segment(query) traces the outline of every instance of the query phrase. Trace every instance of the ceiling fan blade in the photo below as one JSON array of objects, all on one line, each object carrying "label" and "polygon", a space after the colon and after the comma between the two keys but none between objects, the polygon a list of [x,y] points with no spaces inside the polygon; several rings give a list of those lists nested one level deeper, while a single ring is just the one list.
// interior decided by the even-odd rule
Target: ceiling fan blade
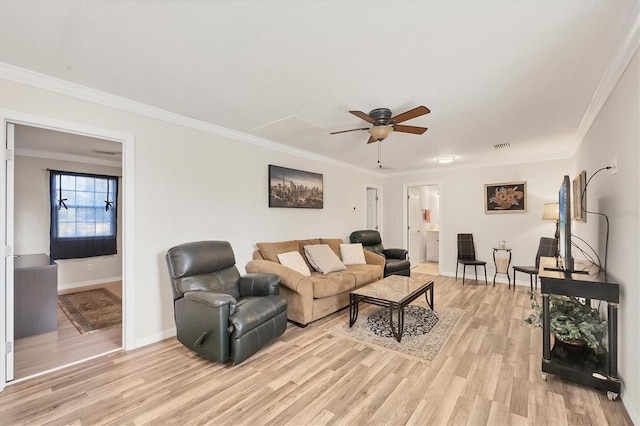
[{"label": "ceiling fan blade", "polygon": [[374,122],[374,120],[367,114],[361,111],[348,111],[352,114],[362,119],[363,120],[373,124]]},{"label": "ceiling fan blade", "polygon": [[369,130],[368,126],[363,128],[359,128],[346,130],[333,132],[329,133],[332,134],[330,135],[337,134],[348,132],[364,130]]},{"label": "ceiling fan blade", "polygon": [[407,111],[392,118],[391,121],[396,123],[400,123],[416,117],[430,113],[430,110],[424,106],[420,106],[408,111]]},{"label": "ceiling fan blade", "polygon": [[367,142],[367,144],[374,143],[372,142],[377,142],[377,140],[371,136]]},{"label": "ceiling fan blade", "polygon": [[394,131],[414,134],[418,134],[419,135],[424,133],[427,129],[428,128],[414,126],[400,125],[395,125],[394,127]]}]

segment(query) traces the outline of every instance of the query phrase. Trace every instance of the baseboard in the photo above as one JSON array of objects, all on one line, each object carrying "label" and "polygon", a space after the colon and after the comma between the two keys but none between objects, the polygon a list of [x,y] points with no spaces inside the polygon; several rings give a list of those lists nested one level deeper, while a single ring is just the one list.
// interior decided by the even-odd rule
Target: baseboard
[{"label": "baseboard", "polygon": [[640,425],[640,416],[636,410],[636,407],[633,406],[632,401],[628,398],[626,390],[622,383],[620,397],[623,404],[626,410],[634,425]]},{"label": "baseboard", "polygon": [[121,276],[119,277],[115,277],[105,278],[94,280],[74,283],[62,284],[58,284],[58,290],[68,290],[78,288],[95,285],[110,283],[119,281],[123,281]]},{"label": "baseboard", "polygon": [[175,327],[165,330],[164,331],[147,336],[137,339],[134,342],[133,347],[127,347],[127,350],[131,350],[135,349],[155,343],[159,342],[168,338],[176,336],[176,329]]},{"label": "baseboard", "polygon": [[[496,283],[509,284],[509,282],[505,276],[502,274],[496,277]],[[456,275],[455,272],[443,271],[438,272],[440,276],[454,277],[455,279]],[[519,286],[530,287],[530,281],[516,281],[515,284]],[[465,281],[470,279],[473,280],[475,279],[475,274],[465,275]],[[478,281],[484,281],[484,274],[478,273]],[[493,283],[493,277],[487,274],[487,283]],[[462,274],[458,272],[458,278],[461,282],[462,278]],[[513,284],[513,279],[510,283]]]}]

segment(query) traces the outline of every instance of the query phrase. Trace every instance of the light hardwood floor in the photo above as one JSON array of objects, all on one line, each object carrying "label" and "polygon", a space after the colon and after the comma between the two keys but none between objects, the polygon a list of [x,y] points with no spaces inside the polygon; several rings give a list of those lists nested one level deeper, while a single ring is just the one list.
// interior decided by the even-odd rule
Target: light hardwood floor
[{"label": "light hardwood floor", "polygon": [[422,262],[424,263],[420,263],[417,267],[412,269],[412,271],[414,271],[427,274],[438,275],[439,273],[439,263],[435,262]]},{"label": "light hardwood floor", "polygon": [[[116,327],[84,335],[80,334],[58,306],[58,330],[51,332],[19,339],[15,341],[14,379],[21,379],[32,375],[117,349],[122,348],[122,327]],[[73,289],[59,292],[61,294],[92,289],[99,287],[103,287],[122,298],[121,282],[113,282],[104,284]]]},{"label": "light hardwood floor", "polygon": [[290,324],[282,337],[239,366],[209,362],[188,351],[173,338],[132,351],[116,353],[7,387],[0,395],[0,418],[4,424],[119,424],[306,425],[412,424],[419,425],[508,425],[529,424],[632,425],[620,400],[609,401],[604,392],[574,384],[553,376],[546,382],[541,379],[541,331],[523,323],[530,310],[525,287],[518,286],[515,292],[508,290],[506,284],[488,285],[470,280],[464,285],[448,277],[435,277],[435,301],[437,309],[458,309],[466,311],[440,354],[430,363],[331,334],[325,330],[337,322],[348,322],[348,309],[303,328]]}]

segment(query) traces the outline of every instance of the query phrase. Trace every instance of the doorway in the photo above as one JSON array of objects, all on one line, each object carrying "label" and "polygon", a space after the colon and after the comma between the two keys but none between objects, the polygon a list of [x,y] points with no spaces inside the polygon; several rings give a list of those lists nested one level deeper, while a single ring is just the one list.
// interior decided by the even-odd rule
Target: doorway
[{"label": "doorway", "polygon": [[423,185],[405,186],[406,201],[404,218],[406,233],[404,239],[405,245],[408,250],[412,268],[428,262],[433,270],[439,270],[439,242],[440,220],[440,190],[438,184]]},{"label": "doorway", "polygon": [[382,216],[382,188],[375,186],[366,186],[365,215],[366,215],[365,222],[365,229],[376,230],[382,234],[381,218]]},{"label": "doorway", "polygon": [[[0,304],[0,334],[8,344],[0,349],[0,391],[9,381],[18,381],[104,354],[132,346],[132,337],[127,320],[128,306],[133,303],[131,290],[125,283],[132,282],[133,270],[126,258],[127,253],[132,253],[133,227],[132,211],[133,165],[133,136],[42,117],[36,117],[16,112],[0,111],[0,116],[3,127],[3,146],[7,148],[2,159],[2,171],[6,179],[3,188],[1,225],[6,235],[3,248],[3,258],[0,273],[4,279],[0,287],[0,293],[4,294],[5,303]],[[14,260],[13,255],[24,249],[28,251],[39,245],[31,241],[22,241],[22,230],[16,232],[16,198],[23,189],[15,182],[16,163],[25,164],[24,158],[35,158],[40,162],[47,162],[43,157],[51,157],[56,161],[71,164],[80,164],[89,157],[96,157],[99,153],[87,154],[87,149],[112,157],[113,149],[122,154],[117,161],[112,158],[105,161],[111,165],[117,164],[121,183],[119,218],[123,225],[118,228],[120,259],[119,280],[111,283],[88,279],[68,284],[61,293],[79,290],[72,287],[79,284],[86,288],[97,285],[108,287],[122,299],[122,325],[116,330],[111,330],[108,344],[87,349],[91,344],[81,343],[57,342],[49,336],[48,350],[40,343],[31,344],[21,347],[21,342],[14,341],[14,285],[13,274]],[[35,358],[21,359],[29,345],[40,349],[30,353],[41,352],[51,359],[54,351],[58,356],[61,348],[69,348],[67,355],[60,356],[58,364],[42,363]],[[35,139],[27,136],[28,142],[22,142],[21,135],[23,131],[45,132],[44,142],[39,150],[30,145]],[[29,184],[30,189],[40,186],[48,187],[48,171],[39,163],[43,175]],[[23,361],[32,364],[25,374],[14,375],[16,365]],[[46,210],[47,231],[46,236],[48,241],[48,206],[49,200],[47,195],[44,205]],[[61,136],[66,143],[52,143]],[[48,253],[48,243],[44,251],[41,243],[38,250]],[[75,350],[79,356],[66,356]],[[47,155],[36,153],[43,150],[48,151]],[[44,335],[32,336],[38,339]]]}]

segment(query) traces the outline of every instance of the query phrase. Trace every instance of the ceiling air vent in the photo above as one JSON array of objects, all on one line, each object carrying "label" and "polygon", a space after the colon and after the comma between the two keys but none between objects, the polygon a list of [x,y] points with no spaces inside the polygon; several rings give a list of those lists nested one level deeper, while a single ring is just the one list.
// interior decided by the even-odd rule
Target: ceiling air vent
[{"label": "ceiling air vent", "polygon": [[508,143],[503,143],[501,144],[496,144],[492,147],[497,150],[498,149],[509,148],[510,146],[510,144]]}]

